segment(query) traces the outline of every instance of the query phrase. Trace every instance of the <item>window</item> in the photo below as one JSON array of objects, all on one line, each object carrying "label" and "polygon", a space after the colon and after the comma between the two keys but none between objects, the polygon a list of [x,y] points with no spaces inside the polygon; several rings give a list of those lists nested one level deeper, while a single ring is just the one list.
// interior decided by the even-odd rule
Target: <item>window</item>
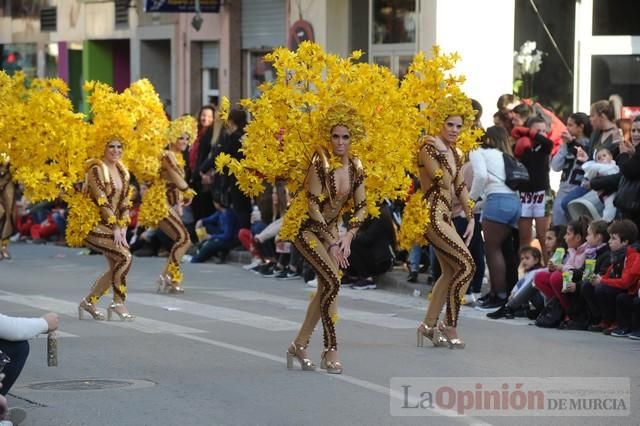
[{"label": "window", "polygon": [[640,35],[640,10],[637,0],[593,0],[593,35],[597,36],[604,35]]},{"label": "window", "polygon": [[592,62],[591,91],[591,101],[594,102],[601,99],[607,99],[612,94],[617,94],[621,96],[625,106],[640,106],[640,55],[592,55]]},{"label": "window", "polygon": [[219,75],[219,44],[216,42],[207,42],[202,44],[202,97],[203,105],[210,104],[217,105],[220,96]]},{"label": "window", "polygon": [[416,0],[373,0],[373,14],[372,37],[373,44],[415,43],[416,39]]},{"label": "window", "polygon": [[248,75],[249,85],[248,83],[249,92],[248,94],[250,98],[254,98],[260,96],[261,93],[259,89],[260,85],[266,82],[273,81],[276,77],[276,73],[272,63],[264,61],[263,58],[266,52],[248,52],[249,57],[248,66],[249,66]]}]

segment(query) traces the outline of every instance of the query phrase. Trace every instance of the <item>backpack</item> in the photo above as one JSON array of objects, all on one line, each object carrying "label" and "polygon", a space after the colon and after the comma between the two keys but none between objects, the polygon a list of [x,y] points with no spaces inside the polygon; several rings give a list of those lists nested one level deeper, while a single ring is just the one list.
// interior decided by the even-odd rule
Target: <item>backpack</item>
[{"label": "backpack", "polygon": [[558,326],[562,320],[564,312],[562,306],[557,298],[553,298],[544,307],[538,316],[535,321],[535,325],[539,327],[546,328],[554,328]]},{"label": "backpack", "polygon": [[503,157],[505,170],[505,183],[511,190],[517,191],[524,184],[529,182],[530,178],[529,173],[526,167],[514,157],[503,153]]}]

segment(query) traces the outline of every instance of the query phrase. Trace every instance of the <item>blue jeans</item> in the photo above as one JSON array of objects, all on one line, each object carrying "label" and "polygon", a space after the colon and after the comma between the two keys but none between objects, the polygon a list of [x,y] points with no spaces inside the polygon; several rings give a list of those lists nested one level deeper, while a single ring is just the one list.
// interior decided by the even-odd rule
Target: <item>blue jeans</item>
[{"label": "blue jeans", "polygon": [[422,246],[415,244],[411,249],[408,254],[408,260],[410,272],[418,272],[420,267],[420,263],[422,255]]},{"label": "blue jeans", "polygon": [[570,202],[583,196],[589,192],[589,189],[585,188],[581,186],[578,186],[571,191],[565,195],[561,202],[561,206],[567,217],[569,217],[568,206]]},{"label": "blue jeans", "polygon": [[200,263],[204,262],[212,257],[217,254],[223,253],[225,254],[238,244],[235,239],[231,240],[227,240],[213,239],[213,238],[206,241],[203,245],[198,251],[196,255],[192,257],[191,263]]},{"label": "blue jeans", "polygon": [[14,342],[0,339],[0,351],[9,356],[11,360],[4,368],[3,372],[6,376],[2,381],[2,387],[0,390],[0,394],[6,396],[10,389],[17,379],[23,368],[29,353],[29,344],[26,340]]}]

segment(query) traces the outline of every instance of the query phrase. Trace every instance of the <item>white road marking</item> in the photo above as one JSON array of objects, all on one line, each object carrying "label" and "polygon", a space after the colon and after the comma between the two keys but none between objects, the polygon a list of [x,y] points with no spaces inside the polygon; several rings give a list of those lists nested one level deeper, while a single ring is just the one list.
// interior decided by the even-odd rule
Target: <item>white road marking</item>
[{"label": "white road marking", "polygon": [[[137,316],[134,322],[123,322],[115,315],[115,321],[93,321],[88,314],[84,317],[94,322],[123,328],[130,329],[149,334],[206,333],[207,331],[151,319]],[[39,295],[32,295],[28,296],[3,292],[4,295],[0,295],[0,300],[11,303],[23,305],[68,316],[77,318],[78,312],[78,305],[75,303]]]},{"label": "white road marking", "polygon": [[[342,308],[338,303],[338,315],[341,320],[346,320],[358,322],[373,326],[394,329],[412,329],[416,327],[416,321],[394,317],[395,313],[383,314],[346,308]],[[290,309],[301,310],[303,311],[307,309],[308,301],[303,300],[272,295],[264,293],[252,291],[222,291],[218,292],[212,291],[208,293],[216,294],[221,297],[244,301],[255,301],[271,303],[277,305],[284,306]]]},{"label": "white road marking", "polygon": [[291,331],[298,330],[300,326],[299,323],[273,317],[260,315],[245,311],[208,304],[199,303],[165,295],[151,294],[130,294],[127,300],[138,304],[157,307],[167,310],[170,308],[179,308],[181,312],[200,317],[238,324],[269,331]]}]

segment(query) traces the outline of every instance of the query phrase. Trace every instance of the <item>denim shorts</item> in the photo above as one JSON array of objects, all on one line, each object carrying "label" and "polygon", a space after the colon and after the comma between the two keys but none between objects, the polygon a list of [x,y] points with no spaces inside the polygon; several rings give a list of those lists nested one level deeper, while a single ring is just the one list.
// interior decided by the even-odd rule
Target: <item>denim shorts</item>
[{"label": "denim shorts", "polygon": [[518,194],[498,193],[489,195],[485,203],[482,214],[482,219],[484,219],[503,224],[507,224],[514,228],[518,228],[518,222],[520,218],[522,206]]}]

